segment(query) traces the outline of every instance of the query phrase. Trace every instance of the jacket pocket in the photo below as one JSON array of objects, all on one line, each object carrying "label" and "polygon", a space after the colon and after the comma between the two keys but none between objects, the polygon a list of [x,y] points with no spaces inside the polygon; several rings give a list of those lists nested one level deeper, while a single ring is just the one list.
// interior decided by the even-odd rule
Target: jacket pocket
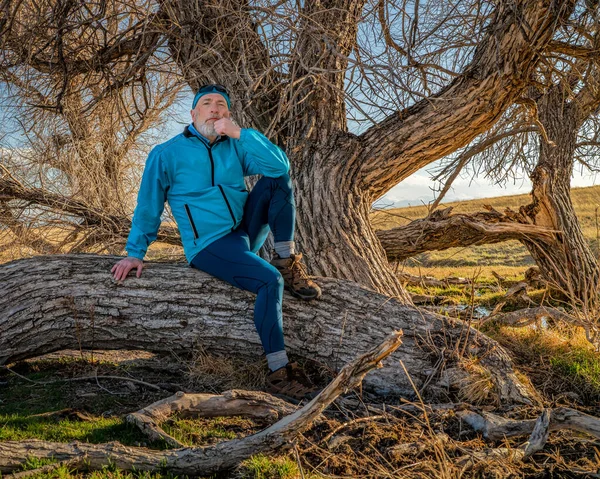
[{"label": "jacket pocket", "polygon": [[197,230],[194,222],[188,205],[184,203],[184,206],[189,222],[193,232],[194,238],[196,241],[199,237],[198,232]]},{"label": "jacket pocket", "polygon": [[231,216],[233,224],[232,229],[235,228],[236,223],[236,219],[230,204],[226,195],[221,185],[217,185],[225,202]]}]

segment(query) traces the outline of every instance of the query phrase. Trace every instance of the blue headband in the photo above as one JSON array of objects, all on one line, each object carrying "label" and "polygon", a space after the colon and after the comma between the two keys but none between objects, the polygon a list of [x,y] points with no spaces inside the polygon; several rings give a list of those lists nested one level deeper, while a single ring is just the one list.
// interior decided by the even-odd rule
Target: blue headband
[{"label": "blue headband", "polygon": [[211,84],[207,85],[201,87],[196,94],[193,101],[192,105],[192,109],[195,108],[200,98],[205,95],[213,93],[219,94],[224,97],[230,110],[231,106],[229,96],[226,89],[221,85],[215,84]]}]

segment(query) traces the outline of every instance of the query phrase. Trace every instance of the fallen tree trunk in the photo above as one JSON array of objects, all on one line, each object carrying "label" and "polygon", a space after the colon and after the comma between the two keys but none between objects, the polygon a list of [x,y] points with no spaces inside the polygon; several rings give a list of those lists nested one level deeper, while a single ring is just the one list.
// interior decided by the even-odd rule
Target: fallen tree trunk
[{"label": "fallen tree trunk", "polygon": [[[26,459],[31,457],[48,459],[52,458],[61,461],[84,460],[86,469],[96,470],[111,464],[126,471],[137,470],[150,471],[164,469],[175,475],[205,476],[221,471],[231,469],[254,454],[273,452],[287,444],[310,426],[315,419],[342,393],[359,385],[367,373],[380,365],[381,361],[397,349],[401,342],[402,333],[396,330],[386,337],[383,342],[345,366],[334,380],[316,397],[304,407],[283,418],[276,423],[256,434],[206,447],[189,447],[166,451],[160,451],[139,447],[128,447],[116,442],[98,445],[94,444],[76,442],[68,444],[33,440],[0,442],[0,473],[11,472],[20,467]],[[203,401],[211,415],[214,401]],[[176,404],[176,409],[184,405]],[[279,402],[274,398],[274,405]],[[202,408],[202,401],[197,405]]]},{"label": "fallen tree trunk", "polygon": [[496,243],[511,240],[536,240],[549,242],[553,240],[555,232],[551,229],[539,226],[518,223],[505,215],[491,208],[489,211],[470,214],[451,214],[452,206],[442,210],[437,210],[427,217],[413,221],[406,225],[386,230],[377,231],[377,235],[385,251],[389,261],[400,261],[427,251],[448,249],[454,247],[464,247],[476,245]]},{"label": "fallen tree trunk", "polygon": [[[39,257],[0,264],[0,364],[7,364],[59,350],[72,348],[121,349],[140,349],[160,353],[186,353],[199,346],[215,354],[228,355],[234,354],[253,360],[260,358],[262,350],[253,322],[254,296],[181,264],[148,263],[141,278],[130,277],[122,284],[115,283],[109,272],[117,257],[84,255]],[[286,295],[283,307],[287,349],[290,353],[319,361],[334,370],[381,342],[390,330],[404,329],[403,345],[383,368],[368,376],[364,386],[379,394],[415,397],[413,387],[397,361],[402,360],[418,389],[427,381],[429,393],[444,394],[436,384],[436,365],[442,357],[447,366],[460,367],[462,354],[471,362],[478,357],[481,366],[489,371],[494,383],[494,401],[504,403],[531,401],[529,391],[515,376],[510,358],[496,342],[461,322],[403,305],[396,300],[363,288],[349,281],[319,278],[324,293],[321,301],[299,302]]]}]

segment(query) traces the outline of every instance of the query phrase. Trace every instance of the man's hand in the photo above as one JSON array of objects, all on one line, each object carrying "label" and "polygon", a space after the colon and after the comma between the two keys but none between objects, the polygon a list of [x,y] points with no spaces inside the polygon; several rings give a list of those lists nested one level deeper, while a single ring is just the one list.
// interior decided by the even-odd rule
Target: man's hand
[{"label": "man's hand", "polygon": [[214,122],[214,129],[218,135],[225,135],[231,138],[238,139],[240,138],[241,128],[237,125],[230,119],[225,117],[218,120]]},{"label": "man's hand", "polygon": [[143,261],[137,258],[131,257],[126,257],[115,264],[111,270],[111,274],[112,273],[115,280],[119,281],[123,281],[127,277],[129,273],[133,268],[137,268],[136,276],[137,278],[141,277],[143,266]]}]

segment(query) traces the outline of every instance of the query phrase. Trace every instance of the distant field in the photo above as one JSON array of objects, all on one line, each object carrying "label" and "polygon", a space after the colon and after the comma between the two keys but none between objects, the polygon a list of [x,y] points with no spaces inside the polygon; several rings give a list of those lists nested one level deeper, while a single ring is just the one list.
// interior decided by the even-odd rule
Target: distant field
[{"label": "distant field", "polygon": [[[492,270],[504,276],[521,276],[528,267],[535,263],[524,247],[517,240],[503,243],[445,250],[421,254],[405,262],[399,268],[413,274],[431,275],[439,278],[453,275],[467,277],[471,277],[479,271],[481,278],[490,278]],[[600,186],[572,189],[572,197],[575,209],[585,236],[598,257],[598,225],[600,210]],[[453,212],[471,213],[484,210],[484,205],[489,205],[500,211],[510,208],[514,210],[530,202],[530,195],[515,195],[511,196],[489,198],[443,204],[442,207],[454,207]],[[406,224],[413,220],[426,216],[428,211],[425,205],[377,211],[371,216],[375,229],[388,229]]]}]

